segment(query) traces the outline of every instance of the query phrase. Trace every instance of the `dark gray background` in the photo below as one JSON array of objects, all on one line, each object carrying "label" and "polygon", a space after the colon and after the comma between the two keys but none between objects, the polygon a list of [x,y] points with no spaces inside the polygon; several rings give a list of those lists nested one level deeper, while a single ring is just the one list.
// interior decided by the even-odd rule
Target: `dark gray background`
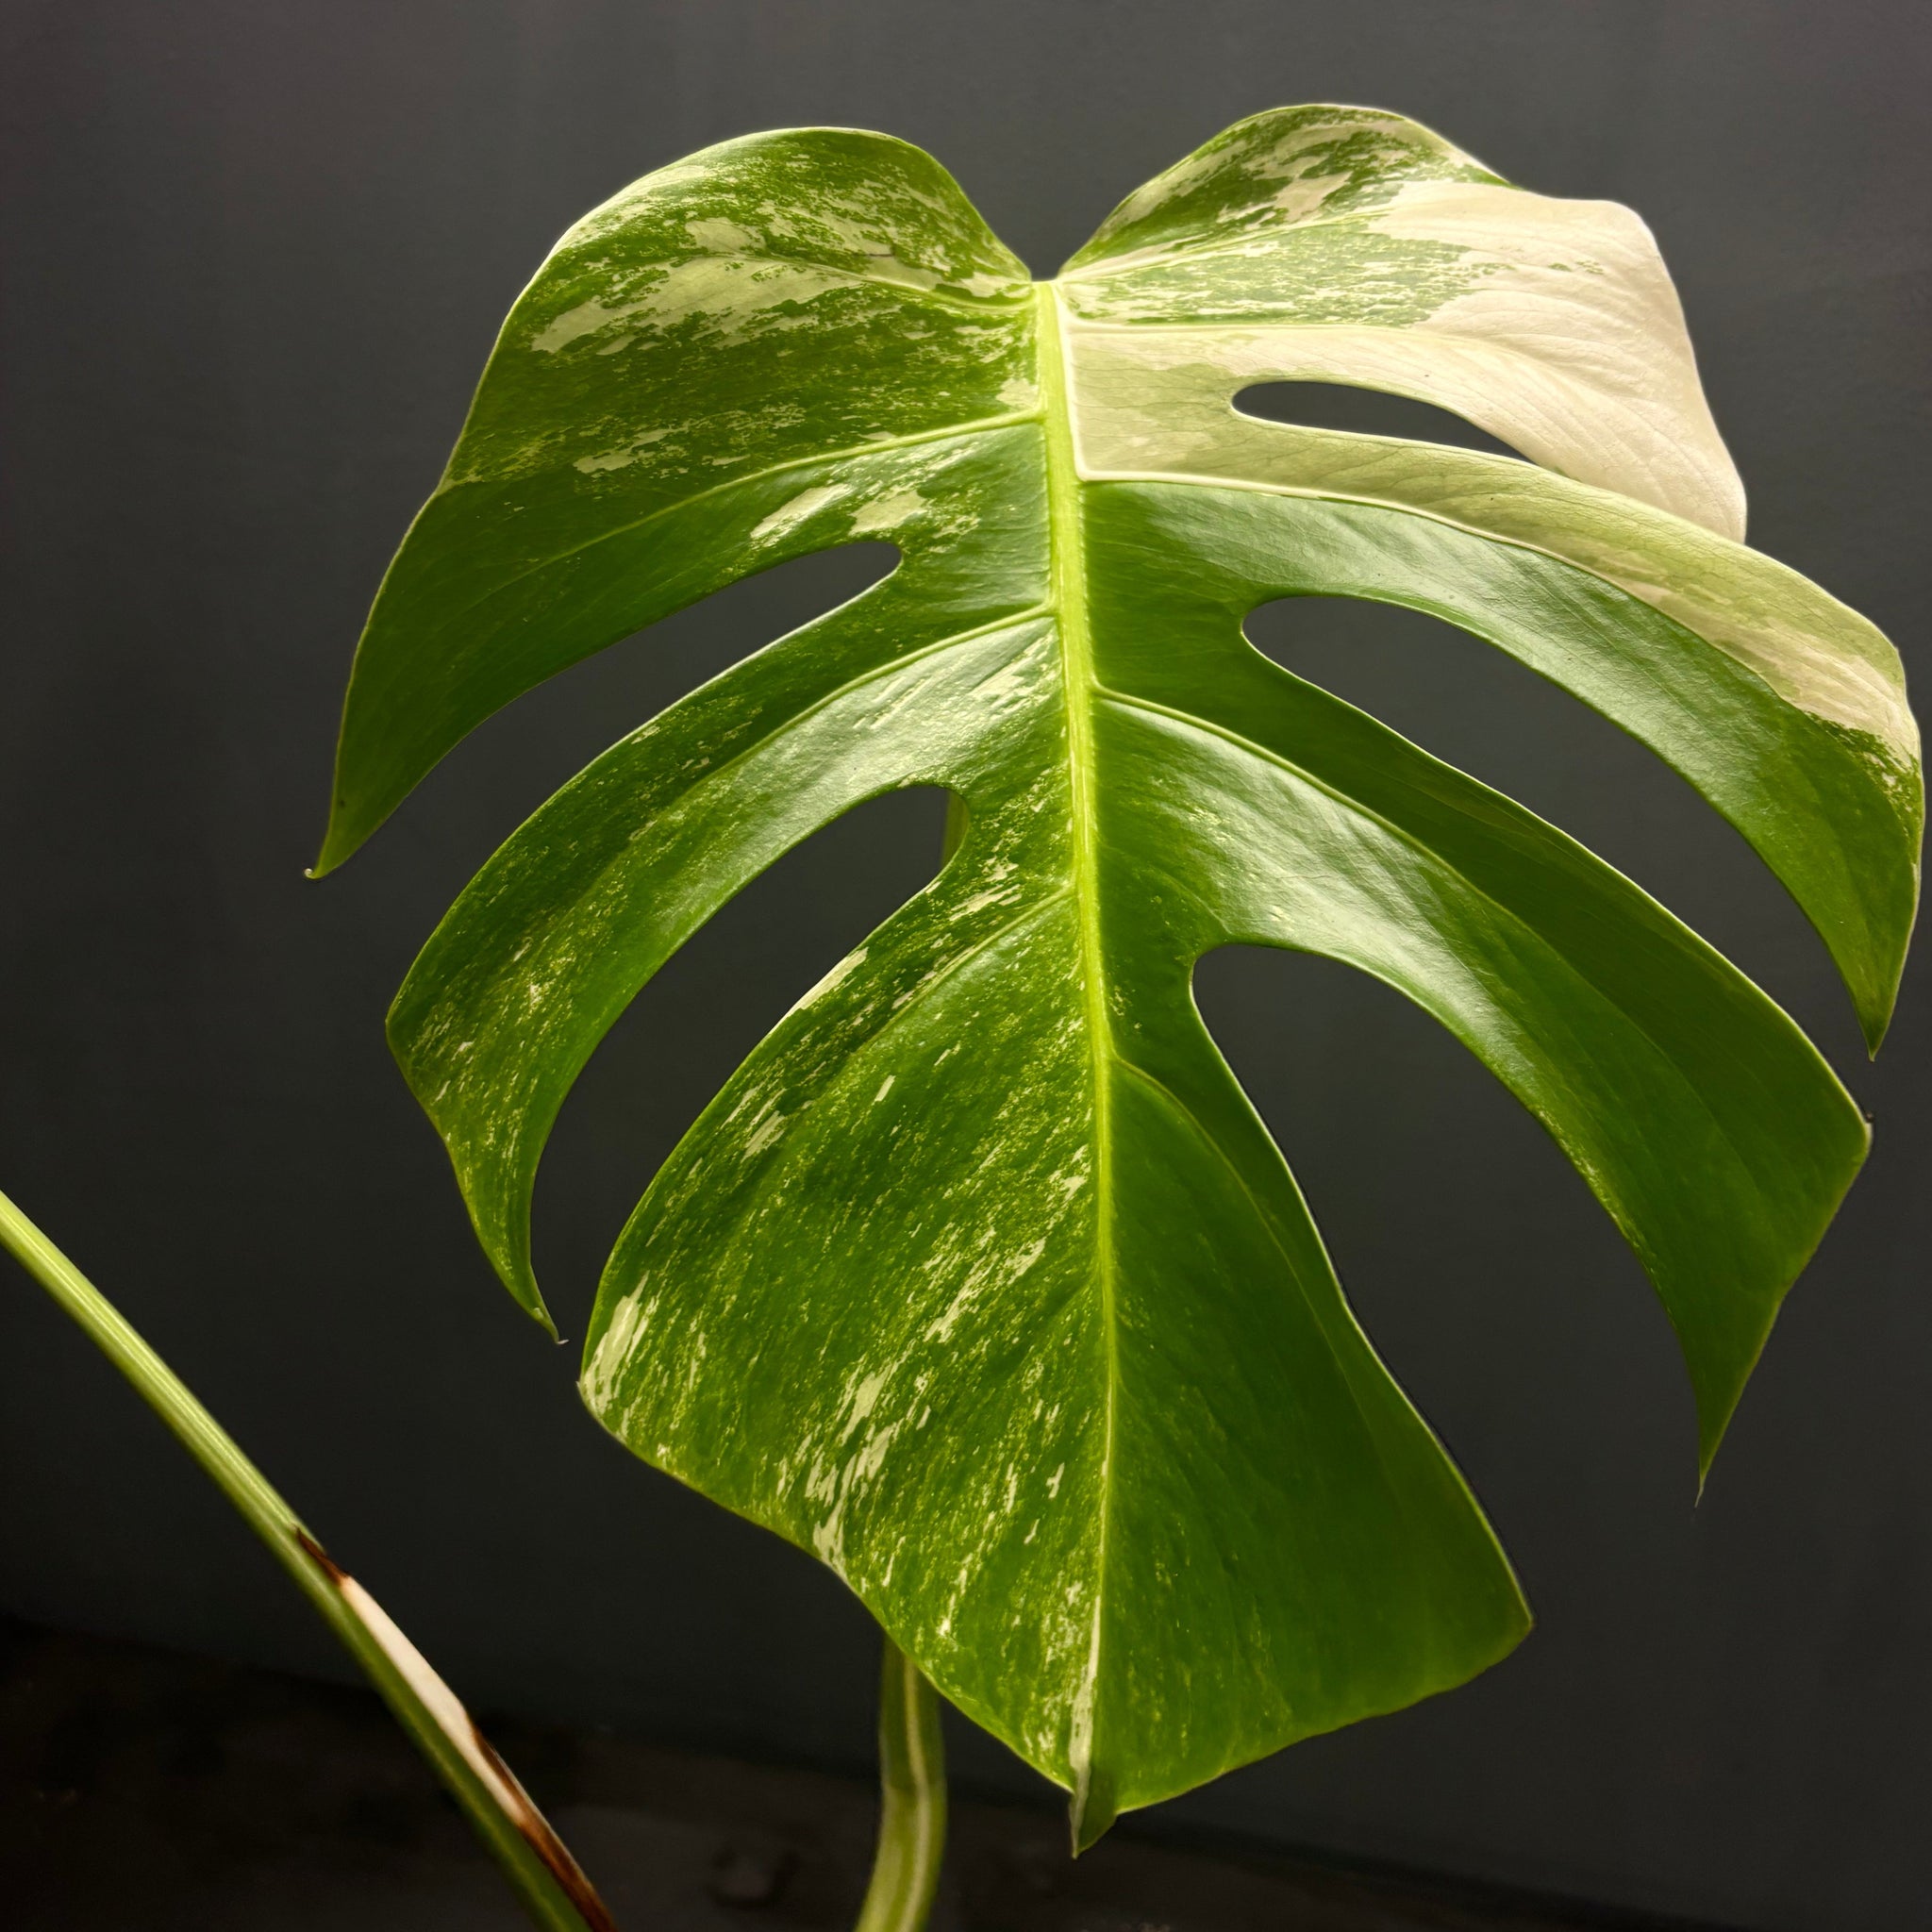
[{"label": "dark gray background", "polygon": [[[805,559],[586,665],[478,732],[346,873],[310,886],[339,691],[362,610],[406,519],[434,480],[501,312],[561,226],[637,174],[734,132],[809,120],[889,128],[940,155],[1019,253],[1048,273],[1124,192],[1242,113],[1300,99],[1358,99],[1416,114],[1530,187],[1628,200],[1651,221],[1679,278],[1714,407],[1754,494],[1753,539],[1870,614],[1924,662],[1930,25],[1924,5],[1670,0],[988,0],[955,7],[898,0],[11,0],[2,12],[6,636],[0,684],[0,1179],[118,1299],[466,1693],[485,1704],[839,1765],[865,1761],[872,1721],[868,1620],[826,1572],[625,1457],[578,1410],[572,1364],[514,1311],[475,1252],[440,1149],[385,1056],[380,1015],[414,949],[470,870],[560,778],[648,709],[877,572],[883,549]],[[1421,617],[1303,604],[1255,620],[1267,646],[1595,843],[1724,946],[1801,1016],[1879,1121],[1875,1156],[1779,1327],[1699,1508],[1688,1388],[1641,1274],[1540,1130],[1456,1046],[1388,991],[1310,959],[1228,953],[1201,969],[1204,1008],[1301,1174],[1369,1329],[1469,1471],[1521,1567],[1542,1623],[1519,1655],[1467,1690],[1287,1753],[1172,1807],[1176,1818],[1776,1929],[1926,1926],[1932,1504],[1924,1204],[1932,993],[1923,955],[1885,1056],[1868,1068],[1820,946],[1739,840],[1624,739],[1513,665]],[[15,1271],[0,1276],[0,1606],[33,1618],[320,1671],[339,1668],[318,1625],[130,1395]],[[938,800],[922,794],[866,807],[783,862],[672,963],[597,1059],[563,1119],[539,1194],[540,1265],[578,1324],[603,1252],[654,1163],[762,1028],[934,866]],[[960,1756],[981,1782],[1033,1782],[984,1741]]]}]

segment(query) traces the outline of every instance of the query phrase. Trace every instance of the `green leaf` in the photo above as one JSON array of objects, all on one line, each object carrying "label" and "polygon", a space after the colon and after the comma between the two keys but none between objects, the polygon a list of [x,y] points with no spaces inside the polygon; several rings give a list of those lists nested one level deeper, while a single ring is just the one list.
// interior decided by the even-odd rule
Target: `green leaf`
[{"label": "green leaf", "polygon": [[[860,800],[901,786],[947,787],[961,838],[941,874],[799,1003],[733,1077],[653,1182],[611,1256],[586,1346],[585,1399],[633,1450],[831,1563],[941,1691],[1074,1794],[1076,1835],[1295,1740],[1457,1683],[1508,1651],[1528,1621],[1510,1571],[1460,1477],[1356,1326],[1300,1192],[1194,1010],[1193,962],[1229,941],[1293,947],[1355,963],[1433,1012],[1544,1123],[1642,1257],[1683,1342],[1707,1464],[1774,1316],[1865,1153],[1860,1113],[1787,1015],[1664,908],[1556,829],[1254,651],[1241,621],[1273,597],[1338,594],[1407,604],[1465,627],[1580,697],[1664,758],[1748,839],[1818,926],[1875,1045],[1892,1003],[1915,905],[1922,800],[1915,732],[1891,647],[1826,594],[1740,543],[1741,491],[1703,402],[1676,300],[1645,229],[1624,209],[1525,194],[1399,116],[1311,107],[1246,121],[1129,199],[1057,281],[1032,285],[935,162],[887,137],[823,128],[746,138],[644,177],[567,234],[511,312],[451,465],[383,585],[351,683],[325,869],[344,858],[471,726],[558,669],[744,575],[829,544],[890,537],[904,558],[889,578],[641,724],[559,792],[492,858],[425,947],[391,1016],[397,1056],[448,1145],[481,1240],[513,1294],[541,1316],[527,1244],[530,1191],[545,1136],[587,1057],[656,968],[764,866]],[[1257,422],[1231,408],[1247,385],[1305,376],[1399,390],[1461,411],[1535,462]]]}]

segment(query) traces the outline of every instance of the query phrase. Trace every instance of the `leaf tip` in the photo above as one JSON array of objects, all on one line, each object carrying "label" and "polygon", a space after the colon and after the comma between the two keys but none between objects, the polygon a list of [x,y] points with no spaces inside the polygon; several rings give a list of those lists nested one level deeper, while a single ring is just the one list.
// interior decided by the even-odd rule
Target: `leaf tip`
[{"label": "leaf tip", "polygon": [[547,1336],[551,1341],[559,1343],[563,1341],[537,1281],[529,1259],[526,1236],[522,1253],[502,1254],[486,1239],[484,1244],[498,1275],[519,1307]]},{"label": "leaf tip", "polygon": [[1699,1438],[1697,1481],[1693,1508],[1701,1505],[1710,1472],[1742,1392],[1742,1380],[1729,1402],[1719,1407],[1715,1404],[1707,1407],[1701,1398],[1698,1405]]},{"label": "leaf tip", "polygon": [[1887,1036],[1891,1017],[1891,1008],[1889,1002],[1882,1010],[1862,1010],[1858,1016],[1860,1028],[1869,1059],[1874,1061]]},{"label": "leaf tip", "polygon": [[341,849],[331,827],[313,863],[305,870],[305,876],[311,880],[319,880],[332,873],[351,855],[349,850]]},{"label": "leaf tip", "polygon": [[559,1343],[563,1341],[530,1266],[526,1245],[523,1253],[503,1255],[485,1238],[484,1245],[496,1273],[520,1308],[541,1329],[551,1341]]},{"label": "leaf tip", "polygon": [[1076,1857],[1096,1844],[1115,1822],[1118,1812],[1113,1794],[1113,1782],[1110,1776],[1090,1768],[1079,1778],[1069,1804],[1069,1822],[1072,1855]]},{"label": "leaf tip", "polygon": [[306,875],[312,879],[319,879],[330,874],[349,858],[363,841],[364,834],[345,833],[340,805],[331,815],[321,848],[314,862],[308,870]]}]

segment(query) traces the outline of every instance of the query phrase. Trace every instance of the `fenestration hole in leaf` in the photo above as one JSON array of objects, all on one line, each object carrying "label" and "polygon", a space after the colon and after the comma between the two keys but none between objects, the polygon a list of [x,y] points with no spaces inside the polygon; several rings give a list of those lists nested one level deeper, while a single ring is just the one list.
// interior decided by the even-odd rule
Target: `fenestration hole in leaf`
[{"label": "fenestration hole in leaf", "polygon": [[916,786],[863,801],[792,848],[721,909],[669,960],[606,1036],[563,1107],[539,1175],[533,1224],[537,1271],[562,1333],[581,1340],[594,1285],[616,1237],[656,1170],[740,1064],[795,1001],[931,880],[940,868],[948,793],[941,788]]},{"label": "fenestration hole in leaf", "polygon": [[1455,1037],[1400,992],[1352,967],[1317,956],[1240,944],[1210,952],[1194,969],[1195,1001],[1219,1047],[1265,1120],[1303,1189],[1348,1297],[1374,1346],[1454,1455],[1524,1571],[1533,1605],[1554,1579],[1541,1570],[1576,1492],[1609,1443],[1631,1480],[1663,1490],[1679,1483],[1695,1428],[1691,1399],[1661,1307],[1611,1222],[1541,1125]]},{"label": "fenestration hole in leaf", "polygon": [[1261,420],[1345,432],[1413,440],[1521,459],[1520,453],[1452,411],[1403,395],[1352,386],[1308,381],[1258,384],[1241,391],[1233,400],[1237,411]]},{"label": "fenestration hole in leaf", "polygon": [[1359,708],[1425,750],[1548,820],[1633,879],[1738,963],[1831,1050],[1854,1058],[1861,1049],[1825,950],[1793,902],[1743,839],[1656,755],[1585,704],[1493,646],[1441,619],[1405,607],[1342,597],[1295,596],[1258,607],[1243,623],[1249,640],[1272,660]]},{"label": "fenestration hole in leaf", "polygon": [[452,898],[481,858],[567,781],[623,737],[744,658],[862,593],[895,570],[902,553],[889,541],[868,541],[808,553],[739,580],[585,658],[485,721],[426,780],[397,823],[412,840],[450,845],[447,895]]}]

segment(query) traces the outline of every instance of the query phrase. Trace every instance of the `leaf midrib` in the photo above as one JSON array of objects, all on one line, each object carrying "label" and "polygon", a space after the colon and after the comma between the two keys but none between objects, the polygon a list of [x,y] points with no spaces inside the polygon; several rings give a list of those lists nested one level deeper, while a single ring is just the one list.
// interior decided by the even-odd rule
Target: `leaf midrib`
[{"label": "leaf midrib", "polygon": [[1089,1655],[1070,1715],[1069,1763],[1074,1777],[1073,1824],[1076,1843],[1091,1842],[1086,1814],[1091,1790],[1093,1705],[1099,1674],[1102,1619],[1109,1538],[1118,1374],[1109,1063],[1113,1057],[1097,898],[1098,788],[1093,739],[1098,683],[1094,672],[1078,471],[1069,400],[1070,389],[1057,285],[1048,281],[1037,287],[1037,347],[1046,473],[1051,569],[1050,598],[1058,622],[1068,738],[1069,798],[1073,836],[1072,870],[1092,1101],[1097,1285],[1106,1377],[1102,1457]]}]

